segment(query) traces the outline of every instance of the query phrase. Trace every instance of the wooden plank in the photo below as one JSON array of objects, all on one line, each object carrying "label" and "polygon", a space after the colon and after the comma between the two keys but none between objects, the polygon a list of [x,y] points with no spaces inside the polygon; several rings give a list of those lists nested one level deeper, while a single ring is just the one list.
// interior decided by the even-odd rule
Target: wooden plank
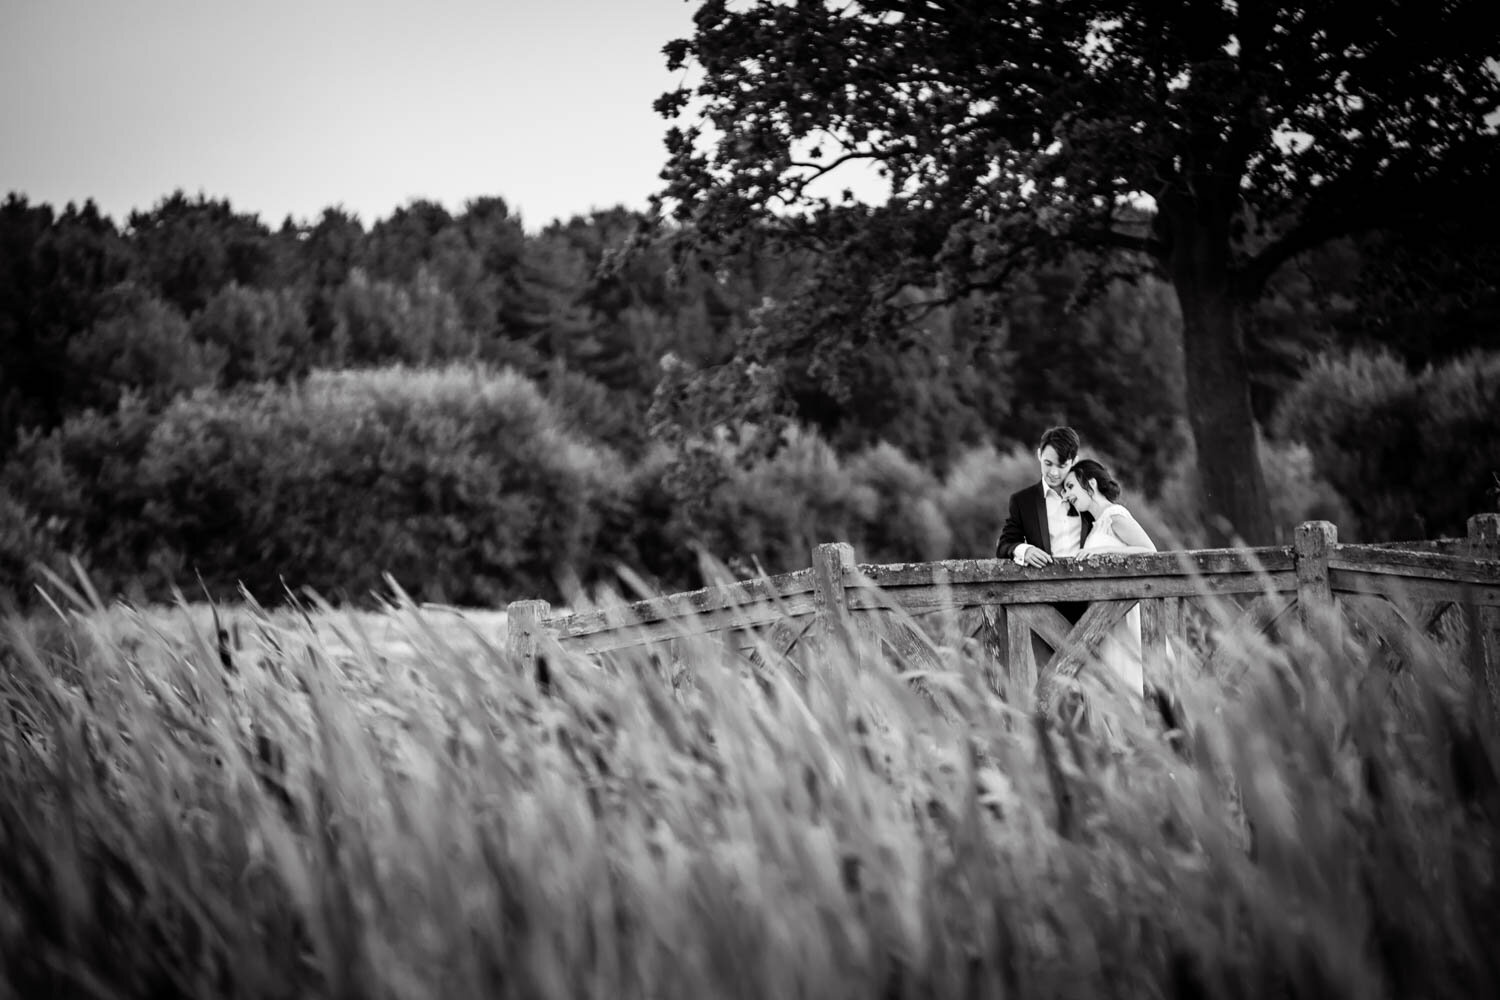
[{"label": "wooden plank", "polygon": [[1249,632],[1258,633],[1268,630],[1299,605],[1291,595],[1271,594],[1262,594],[1251,600],[1238,614],[1231,617],[1225,614],[1222,605],[1206,609],[1216,624],[1216,634],[1213,647],[1204,659],[1202,670],[1211,675],[1217,671],[1220,652],[1241,641],[1239,637]]},{"label": "wooden plank", "polygon": [[1291,595],[1275,594],[1261,594],[1252,600],[1229,628],[1230,634],[1248,630],[1259,632],[1267,631],[1292,610],[1297,604]]},{"label": "wooden plank", "polygon": [[939,669],[942,663],[941,653],[927,635],[907,621],[893,616],[883,616],[883,627],[879,636],[896,654],[898,659],[906,669],[928,668]]},{"label": "wooden plank", "polygon": [[[980,636],[986,625],[986,607],[982,605],[956,605],[908,612],[898,608],[888,608],[882,610],[896,613],[913,624],[938,645],[960,648],[964,645],[965,640]],[[859,611],[859,615],[881,612]]]},{"label": "wooden plank", "polygon": [[1138,602],[1131,601],[1110,601],[1093,603],[1081,619],[1064,638],[1062,643],[1042,672],[1044,677],[1049,674],[1061,677],[1073,676],[1087,662],[1096,655],[1101,644],[1109,634],[1126,616],[1130,608]]},{"label": "wooden plank", "polygon": [[1487,712],[1493,721],[1500,712],[1500,609],[1493,607],[1480,607],[1470,606],[1464,609],[1469,638],[1469,648],[1465,659],[1472,673],[1476,695],[1488,699]]},{"label": "wooden plank", "polygon": [[987,628],[989,623],[989,616],[986,608],[979,606],[964,607],[953,616],[953,627],[961,646],[963,640],[972,638],[982,640],[984,632]]},{"label": "wooden plank", "polygon": [[1164,678],[1169,669],[1174,644],[1183,643],[1181,598],[1167,597],[1141,601],[1142,649],[1143,669],[1148,687],[1156,680]]},{"label": "wooden plank", "polygon": [[1381,596],[1351,594],[1343,596],[1344,612],[1366,628],[1371,637],[1384,643],[1388,651],[1386,666],[1393,666],[1401,658],[1409,660],[1432,651],[1434,647],[1431,642],[1397,606]]},{"label": "wooden plank", "polygon": [[1366,542],[1358,544],[1360,548],[1389,550],[1398,550],[1435,553],[1446,555],[1457,555],[1466,556],[1470,555],[1468,538],[1441,538],[1417,540]]},{"label": "wooden plank", "polygon": [[1393,648],[1405,649],[1411,645],[1413,637],[1420,634],[1413,623],[1402,613],[1401,609],[1383,597],[1372,595],[1344,595],[1344,609],[1357,615],[1369,628],[1373,635],[1384,641]]},{"label": "wooden plank", "polygon": [[991,692],[998,695],[1003,693],[1003,670],[1006,659],[1006,609],[1002,607],[977,607],[965,610],[965,614],[975,613],[978,623],[971,632],[964,626],[966,636],[972,638],[979,646],[982,669],[987,686]]},{"label": "wooden plank", "polygon": [[1484,607],[1500,607],[1500,587],[1476,586],[1450,580],[1429,580],[1406,576],[1396,576],[1378,572],[1343,570],[1330,570],[1330,584],[1335,593],[1368,594],[1379,595],[1396,601],[1413,603],[1447,601],[1462,604],[1470,603]]},{"label": "wooden plank", "polygon": [[857,610],[882,608],[903,610],[914,615],[943,608],[982,605],[1022,605],[1101,600],[1132,600],[1166,597],[1226,596],[1274,591],[1294,593],[1296,580],[1291,571],[1280,571],[1263,576],[1240,574],[1198,578],[1186,576],[1121,578],[1105,576],[1082,579],[1017,580],[1009,583],[959,584],[937,588],[916,585],[878,589],[859,588],[848,591],[849,608]]},{"label": "wooden plank", "polygon": [[1462,556],[1355,545],[1337,545],[1329,553],[1329,570],[1342,570],[1396,577],[1421,579],[1500,588],[1500,560],[1478,559]]},{"label": "wooden plank", "polygon": [[566,651],[586,654],[666,641],[670,639],[772,625],[785,620],[811,619],[811,608],[806,608],[795,614],[775,613],[770,609],[762,609],[756,614],[727,610],[695,615],[689,618],[660,621],[638,626],[627,626],[581,636],[558,636],[553,639]]},{"label": "wooden plank", "polygon": [[1030,620],[1036,607],[1008,607],[1005,617],[1006,635],[1006,678],[1013,698],[1022,698],[1029,701],[1037,689],[1038,672],[1032,645],[1032,632]]},{"label": "wooden plank", "polygon": [[[814,587],[814,574],[812,568],[789,573],[644,600],[613,607],[592,609],[546,622],[553,633],[561,638],[579,637],[624,626],[635,626],[717,610],[769,607],[773,611],[788,603],[794,615],[811,609],[811,597]],[[809,599],[805,602],[793,602],[804,595]]]},{"label": "wooden plank", "polygon": [[1294,566],[1291,550],[1286,547],[1192,550],[1108,556],[1086,563],[1063,559],[1043,567],[1022,567],[1009,560],[988,559],[970,560],[951,560],[928,563],[860,564],[856,567],[863,582],[880,587],[986,584],[1028,580],[1130,576],[1177,576],[1185,573],[1206,575],[1290,571]]},{"label": "wooden plank", "polygon": [[1438,600],[1421,602],[1415,622],[1422,632],[1429,635],[1439,626],[1444,615],[1455,606],[1455,602],[1450,600]]},{"label": "wooden plank", "polygon": [[597,638],[602,640],[616,630],[653,629],[675,635],[715,632],[730,628],[757,628],[772,624],[784,618],[800,616],[813,613],[813,596],[809,593],[792,597],[775,603],[726,608],[708,612],[697,612],[678,618],[662,619],[640,624],[623,623],[606,625],[581,632],[562,630],[553,633],[564,648],[573,648],[575,644],[582,644],[577,648],[586,648],[589,642]]},{"label": "wooden plank", "polygon": [[1057,652],[1067,643],[1070,632],[1075,628],[1056,608],[1046,605],[1041,605],[1028,608],[1028,623],[1032,630]]}]

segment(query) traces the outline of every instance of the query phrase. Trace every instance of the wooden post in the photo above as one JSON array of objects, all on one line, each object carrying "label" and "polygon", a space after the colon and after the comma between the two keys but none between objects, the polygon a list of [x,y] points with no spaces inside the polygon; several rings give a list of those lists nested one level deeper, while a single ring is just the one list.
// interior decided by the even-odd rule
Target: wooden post
[{"label": "wooden post", "polygon": [[[1481,674],[1473,679],[1482,693],[1488,695],[1491,709],[1500,713],[1500,607],[1476,605],[1469,616],[1469,625],[1478,633],[1471,637],[1472,667],[1478,669]],[[1468,552],[1472,558],[1490,560],[1500,559],[1500,513],[1481,513],[1471,517],[1468,522]]]},{"label": "wooden post", "polygon": [[1468,529],[1467,538],[1469,554],[1474,558],[1487,559],[1500,559],[1500,513],[1480,513],[1469,518],[1467,525]]},{"label": "wooden post", "polygon": [[1147,690],[1154,686],[1161,686],[1170,672],[1175,645],[1182,641],[1183,622],[1182,599],[1178,597],[1143,598],[1139,603],[1142,632],[1142,661],[1144,680]]},{"label": "wooden post", "polygon": [[1030,608],[1022,605],[1008,605],[1005,614],[1007,654],[1006,662],[1007,686],[1015,702],[1029,709],[1037,691],[1038,681],[1038,666],[1033,649]]},{"label": "wooden post", "polygon": [[1007,688],[1005,680],[1008,658],[1008,609],[1005,604],[982,606],[983,621],[980,634],[982,642],[986,683],[992,693],[1003,696]]},{"label": "wooden post", "polygon": [[854,652],[854,631],[846,592],[847,580],[855,571],[854,547],[847,543],[825,543],[814,547],[813,559],[814,604],[822,637],[830,640],[832,648],[841,648]]},{"label": "wooden post", "polygon": [[507,608],[507,651],[520,665],[527,674],[535,674],[539,636],[543,627],[543,623],[550,614],[550,602],[538,600],[523,600],[510,603]]},{"label": "wooden post", "polygon": [[1305,628],[1311,628],[1321,621],[1328,620],[1334,607],[1329,575],[1329,554],[1337,539],[1336,527],[1328,521],[1303,522],[1295,531],[1294,554],[1300,620]]}]

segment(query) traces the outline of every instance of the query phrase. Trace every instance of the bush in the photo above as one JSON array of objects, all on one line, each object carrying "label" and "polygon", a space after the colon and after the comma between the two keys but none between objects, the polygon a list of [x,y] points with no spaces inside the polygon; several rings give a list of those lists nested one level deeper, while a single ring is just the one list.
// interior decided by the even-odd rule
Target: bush
[{"label": "bush", "polygon": [[1488,493],[1500,468],[1500,435],[1496,435],[1496,414],[1500,412],[1500,352],[1476,353],[1414,373],[1389,352],[1357,350],[1320,358],[1280,404],[1273,423],[1277,436],[1307,445],[1318,470],[1333,484],[1358,522],[1358,531],[1368,538],[1424,538],[1464,535],[1470,515],[1493,507]]},{"label": "bush", "polygon": [[101,591],[121,590],[150,564],[157,541],[142,516],[152,488],[139,475],[139,465],[159,418],[139,396],[127,394],[111,412],[90,410],[71,417],[50,434],[24,436],[0,473],[0,490],[7,491],[18,508],[35,516],[21,515],[14,539],[16,562],[38,559],[55,567],[69,555],[78,559]]},{"label": "bush", "polygon": [[77,405],[113,409],[126,393],[139,394],[157,406],[182,393],[217,382],[227,356],[221,345],[196,341],[189,324],[174,306],[155,298],[137,286],[122,284],[108,294],[104,314],[86,330],[79,333],[67,344],[67,360],[72,369]]},{"label": "bush", "polygon": [[294,391],[264,389],[227,397],[204,394],[169,408],[142,464],[142,474],[158,491],[147,517],[167,543],[220,587],[243,581],[257,592],[274,591],[282,580],[333,594],[385,590],[381,574],[390,573],[414,594],[435,600],[485,604],[512,597],[552,596],[560,573],[587,563],[598,524],[593,512],[597,498],[622,477],[616,458],[559,430],[558,417],[529,381],[513,373],[455,367],[431,372],[399,368],[316,374]]},{"label": "bush", "polygon": [[858,510],[853,528],[857,540],[857,555],[862,561],[883,562],[929,561],[949,557],[953,550],[953,532],[938,503],[939,483],[931,473],[892,445],[882,442],[851,457],[846,464],[846,473],[857,495],[873,499],[873,505]]},{"label": "bush", "polygon": [[940,487],[937,503],[949,526],[952,554],[956,558],[988,558],[994,556],[997,542],[1007,514],[1010,494],[1040,478],[1035,455],[1027,448],[1018,445],[1001,454],[990,444],[966,451],[955,462]]},{"label": "bush", "polygon": [[35,570],[38,565],[58,568],[58,559],[41,517],[12,495],[8,489],[0,485],[0,609],[28,598],[33,586],[40,582]]},{"label": "bush", "polygon": [[385,588],[385,572],[421,599],[481,604],[556,594],[560,573],[592,573],[600,509],[625,478],[616,455],[562,430],[556,413],[531,382],[514,373],[455,367],[434,371],[391,369],[315,374],[299,387],[260,385],[227,394],[207,390],[174,402],[157,418],[133,401],[109,416],[93,413],[71,420],[55,434],[26,443],[3,478],[20,504],[50,515],[48,543],[59,552],[78,553],[103,590],[120,590],[136,579],[151,596],[161,598],[200,575],[210,591],[222,596],[243,584],[262,600],[278,601],[287,585],[358,599]]},{"label": "bush", "polygon": [[757,559],[769,572],[782,572],[810,566],[812,549],[819,543],[848,540],[859,546],[853,527],[876,516],[878,498],[870,487],[852,482],[835,451],[815,431],[796,429],[788,432],[786,444],[775,455],[746,469],[735,467],[726,482],[716,490],[717,531],[704,540],[704,547],[724,559],[725,555]]},{"label": "bush", "polygon": [[[1264,473],[1277,544],[1291,544],[1296,526],[1310,520],[1326,520],[1336,524],[1341,540],[1354,541],[1359,533],[1359,523],[1343,499],[1323,475],[1309,448],[1299,443],[1262,437],[1258,441],[1258,456]],[[1196,490],[1196,452],[1191,446],[1182,453],[1165,481],[1148,517],[1160,517],[1159,523],[1142,522],[1160,546],[1166,538],[1174,548],[1197,548],[1209,545],[1209,533]]]}]

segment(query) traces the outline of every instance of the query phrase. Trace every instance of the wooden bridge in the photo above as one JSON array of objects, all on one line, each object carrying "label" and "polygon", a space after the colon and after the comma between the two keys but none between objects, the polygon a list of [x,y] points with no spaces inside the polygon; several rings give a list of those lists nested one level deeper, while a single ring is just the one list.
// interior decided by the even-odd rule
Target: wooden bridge
[{"label": "wooden bridge", "polygon": [[[1467,538],[1412,543],[1338,544],[1334,525],[1319,520],[1298,526],[1292,546],[1201,550],[1106,556],[1086,563],[1062,561],[1037,569],[995,559],[876,565],[857,563],[850,544],[819,544],[808,569],[554,617],[545,601],[519,601],[508,605],[508,647],[526,664],[556,652],[602,657],[712,634],[733,649],[767,651],[799,659],[802,652],[859,638],[883,642],[907,662],[930,660],[943,648],[975,644],[992,674],[991,686],[1020,694],[1077,671],[1133,606],[1141,607],[1143,659],[1147,685],[1194,629],[1197,649],[1247,629],[1265,632],[1284,620],[1305,623],[1338,610],[1343,620],[1394,649],[1403,649],[1413,635],[1433,635],[1451,613],[1461,615],[1473,649],[1480,650],[1490,696],[1500,706],[1500,513],[1471,517]],[[1083,602],[1088,609],[1072,624],[1053,605],[1061,602]],[[1037,647],[1051,654],[1038,663]]]}]

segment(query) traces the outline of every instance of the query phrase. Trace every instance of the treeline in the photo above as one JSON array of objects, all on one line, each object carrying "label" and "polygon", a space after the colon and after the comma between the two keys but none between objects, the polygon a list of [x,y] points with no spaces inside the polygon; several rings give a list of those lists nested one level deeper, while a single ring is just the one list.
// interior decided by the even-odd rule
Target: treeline
[{"label": "treeline", "polygon": [[[605,581],[621,563],[670,588],[696,584],[696,549],[774,571],[804,565],[811,543],[844,537],[868,560],[988,555],[1007,490],[1031,477],[1026,448],[1043,425],[1067,420],[1116,465],[1160,530],[1194,542],[1198,515],[1183,478],[1190,456],[1182,416],[1182,364],[1175,302],[1161,283],[1115,284],[1080,306],[1081,270],[1063,262],[999,295],[976,295],[911,310],[903,326],[867,336],[826,336],[860,322],[817,298],[796,255],[749,243],[711,263],[674,256],[667,237],[644,241],[641,217],[618,209],[528,232],[499,197],[470,202],[460,213],[417,201],[368,227],[341,210],[275,229],[219,200],[175,194],[118,225],[88,204],[59,211],[10,195],[0,216],[0,588],[24,597],[40,564],[57,568],[78,557],[102,587],[156,600],[200,580],[218,594],[243,584],[265,601],[301,585],[360,601],[390,573],[417,597],[468,603],[555,595],[571,581]],[[1494,455],[1495,355],[1473,354],[1479,333],[1451,334],[1438,357],[1427,340],[1381,337],[1349,303],[1348,255],[1317,263],[1318,289],[1299,271],[1266,304],[1257,374],[1280,521],[1333,516],[1343,531],[1453,533],[1480,504]],[[1442,487],[1409,476],[1411,432],[1469,460]],[[1389,408],[1390,446],[1376,449],[1352,430],[1371,428],[1371,409]],[[1382,342],[1405,354],[1371,354]]]}]

